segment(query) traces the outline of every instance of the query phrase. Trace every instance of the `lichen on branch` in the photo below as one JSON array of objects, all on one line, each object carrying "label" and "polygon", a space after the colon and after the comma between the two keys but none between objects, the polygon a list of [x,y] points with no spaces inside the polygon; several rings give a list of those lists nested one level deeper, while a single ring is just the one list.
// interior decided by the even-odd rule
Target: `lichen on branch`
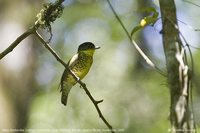
[{"label": "lichen on branch", "polygon": [[48,3],[43,5],[44,8],[40,10],[40,11],[36,16],[36,18],[35,25],[39,24],[42,28],[45,28],[50,26],[50,23],[53,23],[57,18],[61,17],[61,16],[63,12],[64,7],[61,5],[57,5],[59,6],[55,7],[55,4],[51,3]]}]

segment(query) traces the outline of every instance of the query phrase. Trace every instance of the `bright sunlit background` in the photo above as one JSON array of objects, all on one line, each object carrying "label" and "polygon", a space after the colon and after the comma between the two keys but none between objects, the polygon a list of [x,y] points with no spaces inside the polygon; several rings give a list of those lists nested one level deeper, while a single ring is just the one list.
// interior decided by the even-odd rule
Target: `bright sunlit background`
[{"label": "bright sunlit background", "polygon": [[[129,132],[140,133],[148,132],[151,133],[166,133],[170,127],[168,117],[170,100],[167,82],[166,78],[162,76],[147,65],[135,49],[130,43],[125,33],[114,16],[105,0],[65,0],[64,4],[65,8],[61,18],[57,19],[52,25],[52,29],[53,37],[50,44],[60,57],[67,62],[73,54],[77,52],[78,45],[89,40],[102,48],[95,53],[93,65],[89,73],[83,80],[96,100],[105,100],[99,106],[104,116],[114,128],[120,132],[131,133]],[[67,108],[60,103],[61,94],[58,88],[64,68],[37,39],[33,34],[23,41],[10,53],[4,58],[0,62],[0,132],[4,132],[10,129],[24,129],[26,133],[39,132],[86,132],[94,132],[93,129],[106,130],[106,126],[99,117],[96,109],[82,88],[78,85],[74,86],[70,93]],[[0,53],[9,46],[16,38],[30,27],[34,23],[36,14],[39,12],[44,2],[50,2],[43,0],[0,0]],[[149,57],[165,72],[165,58],[162,45],[162,37],[160,32],[162,25],[159,19],[154,26],[148,26],[143,30],[135,34],[134,38]],[[179,0],[175,1],[177,6],[177,13],[180,30],[190,45],[194,47],[200,47],[199,31],[194,31],[195,28],[200,29],[200,7],[195,6]],[[151,6],[159,10],[159,6],[155,1],[137,0],[110,0],[129,32],[133,29],[146,14],[141,9]],[[193,89],[194,101],[194,108],[197,125],[200,126],[200,85],[199,81],[200,75],[200,53],[199,49],[192,48],[193,56],[195,64],[194,91]],[[40,30],[40,32],[47,41],[51,35],[45,30]],[[191,1],[200,5],[198,0]]]}]

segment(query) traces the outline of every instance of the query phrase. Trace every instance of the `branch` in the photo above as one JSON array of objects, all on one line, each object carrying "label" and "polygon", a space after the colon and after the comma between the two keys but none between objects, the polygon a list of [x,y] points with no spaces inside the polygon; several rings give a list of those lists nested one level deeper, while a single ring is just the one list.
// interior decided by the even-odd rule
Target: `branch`
[{"label": "branch", "polygon": [[67,64],[60,58],[57,54],[46,42],[38,32],[36,30],[35,34],[37,37],[42,43],[45,47],[46,48],[51,52],[51,53],[57,60],[58,61],[66,68],[68,68]]},{"label": "branch", "polygon": [[106,125],[110,130],[113,133],[114,133],[112,126],[111,126],[102,114],[100,109],[99,108],[98,104],[104,101],[102,100],[96,101],[91,94],[87,88],[85,83],[84,83],[71,71],[67,65],[57,54],[42,37],[36,30],[35,34],[37,37],[42,43],[51,53],[57,60],[58,61],[67,69],[69,70],[69,71],[77,82],[78,82],[85,91],[88,96],[94,105],[99,115],[99,116]]},{"label": "branch", "polygon": [[29,29],[19,36],[11,45],[2,52],[0,54],[0,60],[13,50],[19,43],[27,37],[32,34],[36,31],[36,27],[35,26],[30,28]]},{"label": "branch", "polygon": [[44,9],[40,9],[42,10],[36,15],[37,20],[36,20],[34,25],[22,34],[7,48],[2,52],[0,54],[0,60],[6,56],[9,53],[22,41],[30,35],[36,32],[36,30],[40,27],[47,28],[51,29],[50,23],[54,22],[55,20],[61,16],[63,9],[62,5],[61,5],[64,0],[58,0],[54,3],[49,3],[44,6]]},{"label": "branch", "polygon": [[99,103],[103,102],[103,100],[96,101],[91,94],[87,88],[85,82],[84,84],[81,80],[77,80],[80,79],[75,75],[73,73],[73,76],[77,81],[83,88],[90,99],[93,103],[99,115],[99,116],[110,130],[112,132],[110,133],[114,133],[112,126],[111,126],[102,114],[102,113],[98,106]]},{"label": "branch", "polygon": [[107,0],[109,6],[116,18],[122,27],[125,32],[131,43],[136,49],[139,53],[144,59],[148,65],[149,65],[153,68],[159,73],[164,76],[166,76],[166,74],[155,65],[149,58],[141,49],[137,44],[132,38],[126,28],[116,12],[111,3],[110,0]]},{"label": "branch", "polygon": [[114,132],[111,125],[109,124],[102,114],[101,111],[98,106],[99,103],[103,102],[103,100],[97,101],[93,98],[91,94],[87,88],[85,83],[82,82],[68,67],[67,65],[45,41],[42,37],[37,31],[38,27],[47,28],[50,30],[51,33],[51,27],[50,23],[54,22],[55,20],[61,16],[63,9],[62,5],[61,5],[64,0],[58,0],[54,3],[49,3],[45,5],[44,4],[44,9],[43,9],[38,13],[36,17],[38,19],[35,21],[35,25],[30,28],[16,39],[10,46],[1,53],[0,54],[0,60],[13,50],[20,42],[30,35],[34,33],[37,37],[42,43],[52,54],[66,69],[69,69],[71,73],[74,78],[83,88],[93,103],[98,112],[99,116],[111,131],[113,133],[115,133]]},{"label": "branch", "polygon": [[193,5],[194,5],[198,7],[200,7],[200,5],[196,4],[195,3],[188,0],[184,0],[182,1]]}]

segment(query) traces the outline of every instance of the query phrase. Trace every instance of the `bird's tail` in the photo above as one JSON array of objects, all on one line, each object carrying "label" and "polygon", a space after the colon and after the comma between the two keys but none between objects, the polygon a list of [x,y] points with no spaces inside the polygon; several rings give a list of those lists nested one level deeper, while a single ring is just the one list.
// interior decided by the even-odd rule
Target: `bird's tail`
[{"label": "bird's tail", "polygon": [[61,103],[65,105],[66,106],[67,105],[68,95],[69,94],[64,94],[66,93],[62,92],[61,101]]},{"label": "bird's tail", "polygon": [[[65,70],[62,76],[60,84],[61,88],[61,90],[60,90],[62,93],[61,99],[61,103],[66,106],[67,105],[68,95],[71,89],[76,82],[73,77],[69,75],[68,74],[68,69],[65,69]],[[75,82],[73,82],[74,80]]]},{"label": "bird's tail", "polygon": [[61,99],[61,103],[65,105],[66,106],[67,105],[68,95],[72,87],[71,85],[66,85],[66,83],[63,89],[61,89],[62,94]]}]

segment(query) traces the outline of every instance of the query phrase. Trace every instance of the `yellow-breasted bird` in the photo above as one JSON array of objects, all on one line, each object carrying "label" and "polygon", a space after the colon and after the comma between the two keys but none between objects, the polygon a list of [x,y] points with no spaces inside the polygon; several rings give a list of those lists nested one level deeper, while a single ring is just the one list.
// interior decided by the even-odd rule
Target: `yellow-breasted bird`
[{"label": "yellow-breasted bird", "polygon": [[89,42],[84,42],[86,43],[82,43],[78,48],[78,51],[69,61],[67,65],[68,65],[68,69],[65,69],[62,76],[60,84],[61,84],[61,90],[62,94],[61,99],[61,103],[65,105],[66,107],[67,103],[68,95],[71,89],[77,82],[69,71],[69,69],[73,72],[79,79],[83,79],[87,73],[88,73],[93,62],[93,55],[96,49],[99,49],[100,47],[94,45],[93,43]]}]

